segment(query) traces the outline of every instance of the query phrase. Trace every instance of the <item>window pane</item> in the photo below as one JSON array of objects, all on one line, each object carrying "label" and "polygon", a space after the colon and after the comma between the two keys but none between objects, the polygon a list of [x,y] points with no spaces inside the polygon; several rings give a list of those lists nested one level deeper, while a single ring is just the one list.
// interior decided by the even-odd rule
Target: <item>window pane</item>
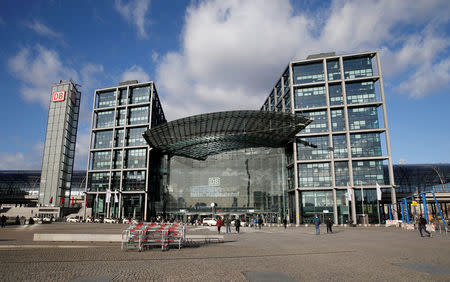
[{"label": "window pane", "polygon": [[147,130],[147,127],[139,127],[135,128],[131,128],[127,129],[127,146],[136,146],[145,145],[147,144],[144,138],[143,137],[143,132]]},{"label": "window pane", "polygon": [[148,86],[144,87],[139,87],[130,89],[130,104],[134,104],[138,103],[149,102],[150,100],[150,87]]},{"label": "window pane", "polygon": [[113,91],[103,92],[97,93],[97,96],[98,108],[108,107],[115,106],[116,104],[116,93],[114,89]]},{"label": "window pane", "polygon": [[101,128],[110,127],[114,126],[114,110],[109,110],[111,111],[101,111],[96,113],[96,128]]},{"label": "window pane", "polygon": [[339,60],[329,60],[331,61],[327,61],[327,68],[328,76],[328,80],[339,80],[341,79],[340,70]]},{"label": "window pane", "polygon": [[296,109],[315,107],[326,106],[326,102],[325,87],[321,86],[317,87],[299,88],[294,89],[295,105]]},{"label": "window pane", "polygon": [[378,116],[377,107],[365,107],[363,108],[350,108],[348,111],[349,122],[349,126],[350,130],[368,129],[379,128]]},{"label": "window pane", "polygon": [[123,191],[138,190],[145,190],[145,171],[125,171],[123,177],[122,189]]},{"label": "window pane", "polygon": [[349,177],[348,162],[335,162],[335,180],[336,186],[345,186],[350,182]]},{"label": "window pane", "polygon": [[[320,136],[316,137],[297,138],[297,160],[307,160],[326,159],[330,158],[329,141],[328,136]],[[310,146],[306,146],[305,143],[313,144],[317,146],[317,149]]]},{"label": "window pane", "polygon": [[348,157],[347,150],[347,146],[346,135],[334,135],[333,138],[333,148],[334,158],[346,158]]},{"label": "window pane", "polygon": [[351,134],[350,137],[352,157],[366,157],[381,156],[382,154],[380,137],[380,133],[365,133],[363,134]]},{"label": "window pane", "polygon": [[339,110],[331,110],[332,127],[332,131],[334,132],[339,131],[345,131],[345,122],[344,111],[341,109],[337,109]]},{"label": "window pane", "polygon": [[327,187],[331,186],[331,178],[330,163],[312,163],[310,164],[299,164],[298,168],[299,186],[302,187]]},{"label": "window pane", "polygon": [[297,115],[309,116],[315,120],[307,126],[301,133],[310,133],[323,132],[327,132],[328,130],[328,119],[327,112],[326,110],[324,111],[305,112]]},{"label": "window pane", "polygon": [[112,147],[112,136],[113,132],[112,130],[108,130],[106,131],[100,131],[94,132],[94,148],[97,149],[104,148],[108,148]]},{"label": "window pane", "polygon": [[368,82],[347,83],[346,86],[347,103],[349,104],[362,103],[375,102],[376,100],[376,95],[375,86],[373,82],[371,81],[366,81]]},{"label": "window pane", "polygon": [[100,152],[93,152],[92,155],[92,168],[93,170],[108,169],[110,168],[111,159],[111,152],[109,151],[104,151]]},{"label": "window pane", "polygon": [[346,79],[349,78],[353,78],[366,77],[373,76],[372,63],[370,57],[364,57],[362,58],[358,58],[344,59],[343,63],[344,65],[344,76]]},{"label": "window pane", "polygon": [[334,85],[329,85],[329,93],[330,105],[342,105],[343,103],[342,88],[341,84],[338,84]]},{"label": "window pane", "polygon": [[148,123],[149,119],[149,107],[147,106],[143,106],[145,107],[141,107],[131,108],[129,109],[128,122],[129,125],[139,124]]},{"label": "window pane", "polygon": [[145,168],[146,166],[147,153],[147,149],[143,148],[145,149],[132,149],[126,150],[125,161],[125,168]]},{"label": "window pane", "polygon": [[293,65],[294,82],[295,84],[312,83],[310,82],[324,81],[323,65],[322,62],[318,62],[320,63],[314,63],[302,65]]}]

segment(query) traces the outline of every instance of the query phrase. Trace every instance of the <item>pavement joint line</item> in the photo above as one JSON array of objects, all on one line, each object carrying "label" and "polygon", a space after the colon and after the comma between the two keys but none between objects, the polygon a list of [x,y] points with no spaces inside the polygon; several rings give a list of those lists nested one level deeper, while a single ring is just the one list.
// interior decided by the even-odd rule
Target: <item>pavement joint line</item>
[{"label": "pavement joint line", "polygon": [[18,249],[25,248],[23,249],[32,248],[95,248],[106,247],[104,246],[98,246],[80,245],[0,245],[0,249]]},{"label": "pavement joint line", "polygon": [[111,259],[85,260],[64,260],[28,261],[16,261],[12,262],[6,261],[2,262],[2,264],[14,264],[43,263],[64,263],[87,262],[128,262],[151,261],[167,261],[190,260],[199,260],[222,259],[232,259],[253,258],[276,257],[296,256],[317,255],[341,254],[346,253],[354,253],[358,251],[352,250],[347,250],[345,251],[340,251],[318,252],[299,253],[283,254],[254,255],[230,256],[222,256],[214,257],[216,256],[208,257],[189,257],[167,258],[151,258],[129,259],[121,259],[115,260]]}]

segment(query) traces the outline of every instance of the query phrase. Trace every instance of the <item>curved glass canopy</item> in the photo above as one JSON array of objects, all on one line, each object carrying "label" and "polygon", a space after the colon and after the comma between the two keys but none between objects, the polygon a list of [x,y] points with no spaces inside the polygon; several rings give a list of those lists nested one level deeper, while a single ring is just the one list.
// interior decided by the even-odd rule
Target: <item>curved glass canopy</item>
[{"label": "curved glass canopy", "polygon": [[199,160],[205,160],[208,156],[227,151],[256,147],[282,147],[292,140],[296,134],[307,126],[313,120],[307,117],[295,115],[289,113],[261,111],[244,111],[230,111],[210,113],[192,116],[176,120],[157,126],[146,131],[143,135],[145,139],[152,148],[160,150],[162,153],[170,156],[177,155]]}]

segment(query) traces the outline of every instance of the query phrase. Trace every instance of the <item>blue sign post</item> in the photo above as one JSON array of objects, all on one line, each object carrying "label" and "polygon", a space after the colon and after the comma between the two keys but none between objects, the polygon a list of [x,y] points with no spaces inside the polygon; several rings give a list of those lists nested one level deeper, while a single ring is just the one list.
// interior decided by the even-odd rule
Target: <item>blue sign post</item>
[{"label": "blue sign post", "polygon": [[407,223],[409,224],[410,222],[409,217],[409,213],[408,206],[406,198],[403,198],[405,211],[406,219]]},{"label": "blue sign post", "polygon": [[426,195],[427,194],[423,193],[420,195],[422,196],[423,206],[424,212],[424,216],[426,219],[427,224],[429,224],[429,218],[428,214],[427,205]]},{"label": "blue sign post", "polygon": [[388,204],[388,210],[389,216],[389,220],[392,220],[391,208],[391,204]]},{"label": "blue sign post", "polygon": [[403,203],[400,202],[400,205],[402,217],[402,222],[405,222],[404,218],[404,214]]}]

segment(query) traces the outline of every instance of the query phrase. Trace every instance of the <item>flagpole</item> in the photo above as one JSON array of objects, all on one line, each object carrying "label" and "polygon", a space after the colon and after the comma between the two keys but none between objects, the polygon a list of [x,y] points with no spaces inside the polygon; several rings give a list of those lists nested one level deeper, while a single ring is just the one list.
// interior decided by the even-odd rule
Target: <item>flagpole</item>
[{"label": "flagpole", "polygon": [[361,193],[362,205],[361,203],[362,207],[362,212],[363,220],[364,222],[364,197],[362,183],[361,185]]},{"label": "flagpole", "polygon": [[381,187],[378,183],[377,181],[376,184],[377,200],[377,209],[378,215],[379,225],[381,225],[380,208],[379,203],[380,198],[381,200]]}]

